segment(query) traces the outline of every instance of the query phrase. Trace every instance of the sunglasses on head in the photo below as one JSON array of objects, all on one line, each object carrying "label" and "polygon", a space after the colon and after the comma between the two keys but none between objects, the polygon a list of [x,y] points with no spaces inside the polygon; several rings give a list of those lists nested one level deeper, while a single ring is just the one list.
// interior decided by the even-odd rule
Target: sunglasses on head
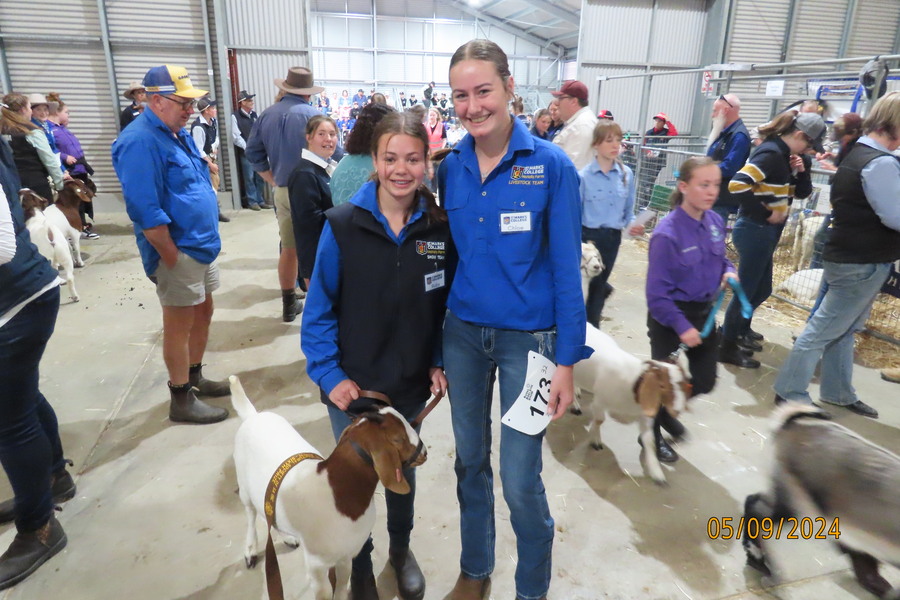
[{"label": "sunglasses on head", "polygon": [[726,99],[725,95],[720,95],[718,99],[722,101],[728,105],[729,107],[734,108],[734,106]]}]

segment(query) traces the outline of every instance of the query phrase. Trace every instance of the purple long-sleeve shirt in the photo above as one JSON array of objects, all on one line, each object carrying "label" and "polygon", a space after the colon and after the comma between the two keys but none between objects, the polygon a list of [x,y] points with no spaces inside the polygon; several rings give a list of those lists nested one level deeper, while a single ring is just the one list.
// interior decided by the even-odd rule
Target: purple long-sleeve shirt
[{"label": "purple long-sleeve shirt", "polygon": [[87,172],[83,164],[67,165],[66,161],[69,155],[77,159],[82,158],[84,153],[79,140],[67,127],[56,124],[51,124],[51,130],[60,153],[61,163],[64,169],[68,169],[72,175],[86,174]]},{"label": "purple long-sleeve shirt", "polygon": [[724,272],[734,272],[734,267],[725,254],[725,229],[721,217],[711,210],[705,211],[699,221],[688,215],[681,207],[677,207],[658,224],[651,237],[649,249],[649,264],[646,285],[646,295],[649,312],[655,320],[681,334],[693,327],[675,303],[676,301],[705,302],[712,300],[719,289]]}]

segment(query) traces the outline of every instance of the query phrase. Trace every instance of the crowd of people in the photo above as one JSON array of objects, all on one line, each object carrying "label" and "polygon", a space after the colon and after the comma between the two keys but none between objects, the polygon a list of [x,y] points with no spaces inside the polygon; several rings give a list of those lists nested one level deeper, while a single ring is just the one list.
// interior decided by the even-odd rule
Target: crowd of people
[{"label": "crowd of people", "polygon": [[[253,94],[241,89],[226,137],[240,160],[242,204],[251,210],[274,209],[278,227],[277,277],[285,323],[302,315],[301,342],[309,376],[320,389],[336,440],[352,418],[372,408],[366,389],[385,394],[411,424],[431,397],[450,393],[461,542],[459,573],[450,600],[486,599],[495,563],[495,527],[490,408],[498,375],[501,412],[509,410],[526,383],[529,353],[543,356],[557,366],[547,386],[546,412],[553,421],[563,416],[574,398],[573,367],[594,352],[585,342],[587,326],[599,328],[623,234],[645,234],[634,213],[638,182],[622,157],[624,132],[608,110],[592,113],[587,86],[575,79],[562,83],[549,105],[527,118],[503,49],[490,40],[473,40],[459,47],[449,62],[450,99],[431,82],[420,94],[400,92],[395,103],[379,92],[327,93],[306,67],[294,67],[275,83],[281,98],[258,116]],[[755,369],[762,338],[735,298],[727,308],[721,332],[705,330],[719,292],[728,283],[741,284],[754,310],[772,294],[772,257],[794,199],[811,194],[811,157],[835,164],[830,231],[823,258],[825,275],[820,300],[776,380],[774,402],[811,402],[807,388],[819,359],[823,364],[821,401],[876,419],[878,410],[858,398],[851,383],[853,340],[900,251],[900,163],[892,154],[900,145],[900,92],[880,98],[863,120],[845,116],[838,129],[840,153],[825,154],[826,123],[817,113],[788,110],[758,128],[758,147],[740,118],[740,99],[732,93],[715,99],[707,156],[690,158],[680,166],[669,212],[650,238],[646,291],[649,349],[654,360],[684,349],[695,395],[713,392],[719,363]],[[201,372],[220,278],[216,260],[221,248],[218,167],[222,131],[215,100],[193,85],[185,68],[163,64],[129,86],[112,155],[145,272],[160,299],[171,421],[210,425],[228,418],[228,411],[202,399],[229,395],[228,382],[208,379]],[[68,109],[59,97],[11,93],[2,98],[0,181],[6,201],[0,203],[0,355],[17,369],[0,368],[0,460],[13,485],[15,502],[0,511],[16,521],[18,535],[0,561],[0,589],[16,584],[67,544],[52,507],[74,495],[52,408],[39,390],[38,367],[59,307],[59,279],[30,243],[17,193],[26,186],[51,199],[66,177],[89,179],[90,168],[68,123]],[[500,427],[499,474],[516,541],[515,594],[521,600],[545,599],[550,588],[554,524],[541,476],[544,429],[530,434],[505,425]],[[402,599],[422,599],[426,582],[411,547],[416,478],[409,468],[410,495],[386,494],[389,557]],[[352,563],[352,599],[378,599],[370,539]],[[582,241],[596,245],[605,267],[583,297],[579,268]],[[655,451],[662,462],[679,459],[660,431],[684,432],[675,417],[662,408],[656,418]],[[678,131],[661,112],[644,138],[648,146],[662,146]],[[725,254],[726,222],[736,212],[732,240],[739,256],[736,268]],[[456,140],[443,124],[454,118],[466,132]]]}]

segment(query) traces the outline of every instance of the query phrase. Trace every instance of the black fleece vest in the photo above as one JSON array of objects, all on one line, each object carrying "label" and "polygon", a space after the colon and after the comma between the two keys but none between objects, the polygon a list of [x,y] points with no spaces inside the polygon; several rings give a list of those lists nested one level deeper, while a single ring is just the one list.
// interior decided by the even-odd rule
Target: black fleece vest
[{"label": "black fleece vest", "polygon": [[399,246],[390,238],[371,212],[349,203],[330,209],[326,215],[341,253],[342,272],[340,297],[337,305],[341,367],[361,388],[386,393],[398,407],[426,402],[430,394],[429,370],[433,365],[434,349],[440,342],[440,331],[446,309],[446,301],[456,263],[456,253],[452,245],[448,223],[429,223],[422,217],[411,226],[403,243]]},{"label": "black fleece vest", "polygon": [[[718,162],[722,161],[727,155],[730,150],[731,141],[737,133],[742,133],[749,140],[750,136],[748,131],[742,120],[738,119],[731,130],[718,138],[713,144],[714,150],[709,156],[714,160]],[[716,206],[738,206],[740,202],[732,200],[728,187],[731,178],[726,179],[724,177],[721,182],[719,195]]]},{"label": "black fleece vest", "polygon": [[206,155],[210,155],[212,152],[212,147],[213,143],[216,139],[217,133],[217,119],[213,119],[211,123],[207,124],[203,123],[199,116],[194,122],[192,126],[192,130],[197,127],[202,127],[205,133],[203,151]]},{"label": "black fleece vest", "polygon": [[868,163],[881,156],[894,156],[864,144],[856,144],[842,161],[833,181],[831,189],[831,202],[833,210],[832,231],[824,250],[823,258],[829,262],[861,264],[891,262],[900,259],[900,232],[889,228],[883,224],[866,197],[862,183],[861,172]]},{"label": "black fleece vest", "polygon": [[241,136],[245,142],[249,140],[253,123],[257,120],[257,112],[252,112],[248,117],[242,110],[238,110],[233,113],[236,119]]}]

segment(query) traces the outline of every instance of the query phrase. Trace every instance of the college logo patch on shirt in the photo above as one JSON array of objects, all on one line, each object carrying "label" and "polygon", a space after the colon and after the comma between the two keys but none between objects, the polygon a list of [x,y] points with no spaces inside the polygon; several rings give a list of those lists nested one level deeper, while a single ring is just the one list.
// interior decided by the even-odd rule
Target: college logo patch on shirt
[{"label": "college logo patch on shirt", "polygon": [[432,241],[416,240],[416,251],[418,255],[426,256],[430,258],[440,256],[442,257],[445,253],[445,242]]},{"label": "college logo patch on shirt", "polygon": [[712,225],[710,228],[711,241],[718,242],[723,239],[723,235],[721,230],[716,226]]},{"label": "college logo patch on shirt", "polygon": [[513,165],[510,176],[510,184],[525,185],[542,185],[544,182],[544,165],[535,165],[529,166]]}]

